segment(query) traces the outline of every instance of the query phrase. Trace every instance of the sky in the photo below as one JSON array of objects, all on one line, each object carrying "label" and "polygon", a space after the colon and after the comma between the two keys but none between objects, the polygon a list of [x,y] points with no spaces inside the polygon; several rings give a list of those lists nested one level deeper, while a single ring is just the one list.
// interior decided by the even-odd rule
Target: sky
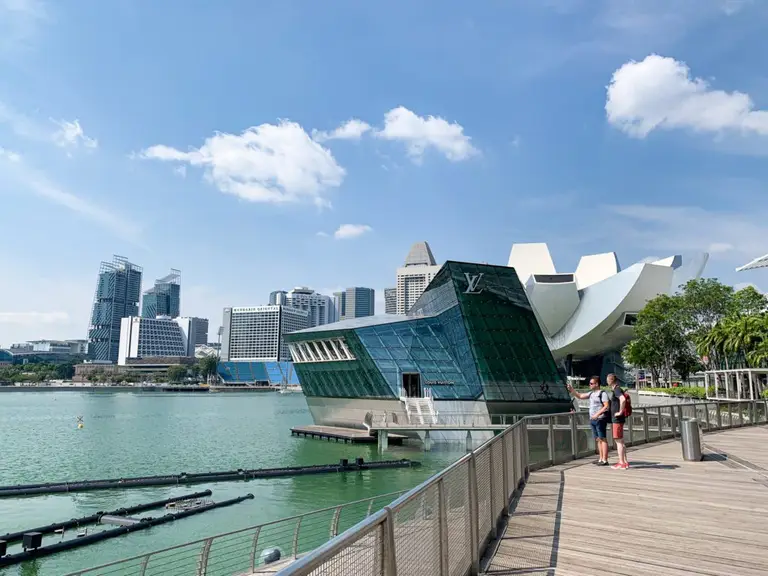
[{"label": "sky", "polygon": [[766,70],[768,3],[758,0],[659,0],[417,1],[163,0],[0,0],[0,346],[31,339],[86,337],[99,263],[118,254],[143,267],[145,289],[174,267],[182,270],[182,315],[210,317],[212,336],[221,321],[222,307],[265,304],[270,291],[306,285],[326,294],[351,285],[377,289],[377,312],[383,312],[383,288],[395,285],[395,272],[414,242],[428,240],[439,263],[452,259],[505,265],[514,242],[547,242],[559,272],[572,271],[583,254],[615,251],[623,267],[645,258],[710,251],[706,274],[728,283],[768,289],[768,270],[735,273],[736,267],[768,251],[768,74]]}]

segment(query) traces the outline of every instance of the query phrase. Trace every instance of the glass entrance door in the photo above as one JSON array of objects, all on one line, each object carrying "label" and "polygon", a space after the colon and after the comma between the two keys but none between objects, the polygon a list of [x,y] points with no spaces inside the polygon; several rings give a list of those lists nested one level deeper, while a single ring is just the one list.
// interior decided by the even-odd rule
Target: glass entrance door
[{"label": "glass entrance door", "polygon": [[420,378],[420,373],[402,373],[402,382],[404,393],[406,397],[422,397],[422,392]]}]

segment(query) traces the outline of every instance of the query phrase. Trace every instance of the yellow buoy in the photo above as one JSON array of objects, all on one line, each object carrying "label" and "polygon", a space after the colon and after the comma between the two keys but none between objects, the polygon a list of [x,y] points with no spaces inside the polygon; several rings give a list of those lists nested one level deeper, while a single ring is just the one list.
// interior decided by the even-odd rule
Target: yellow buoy
[{"label": "yellow buoy", "polygon": [[82,429],[84,426],[85,425],[81,422],[80,424],[79,422],[77,428],[80,429]]}]

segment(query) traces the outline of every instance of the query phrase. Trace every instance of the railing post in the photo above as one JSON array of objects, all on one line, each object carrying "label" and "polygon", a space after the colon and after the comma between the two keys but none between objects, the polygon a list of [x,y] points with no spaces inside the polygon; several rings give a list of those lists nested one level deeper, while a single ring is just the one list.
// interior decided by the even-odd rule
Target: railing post
[{"label": "railing post", "polygon": [[254,533],[251,555],[251,571],[255,573],[256,566],[256,562],[257,548],[258,542],[261,526],[257,526],[255,530],[255,535]]},{"label": "railing post", "polygon": [[438,507],[439,529],[440,551],[440,572],[441,576],[449,576],[449,566],[448,531],[447,498],[445,492],[445,487],[443,478],[438,479]]},{"label": "railing post", "polygon": [[[334,515],[331,522],[330,533],[330,538],[335,538],[338,534],[338,527],[341,510],[343,506],[339,506],[334,510]],[[372,504],[372,500],[369,504],[369,509]]]},{"label": "railing post", "polygon": [[634,426],[633,421],[634,419],[632,415],[630,415],[627,421],[628,427],[628,438],[629,442],[628,444],[629,446],[634,445]]},{"label": "railing post", "polygon": [[705,401],[704,405],[704,409],[706,426],[706,430],[709,431],[710,427],[710,416],[708,406],[708,405]]},{"label": "railing post", "polygon": [[553,418],[551,415],[548,419],[548,454],[550,462],[553,466],[555,463],[555,450],[554,433]]},{"label": "railing post", "polygon": [[397,569],[394,530],[394,516],[390,507],[385,507],[386,515],[386,520],[382,526],[384,531],[383,538],[384,550],[382,555],[383,573],[386,576],[397,576]]},{"label": "railing post", "polygon": [[649,442],[649,429],[648,412],[646,408],[642,408],[643,416],[644,438],[644,442]]},{"label": "railing post", "polygon": [[294,532],[292,547],[292,554],[295,559],[298,554],[298,550],[299,534],[303,516],[300,516],[297,520],[296,526]]},{"label": "railing post", "polygon": [[497,536],[497,523],[496,510],[494,506],[495,495],[496,491],[495,487],[498,481],[494,476],[494,456],[493,443],[487,446],[489,466],[489,511],[491,530],[491,535],[494,540]]},{"label": "railing post", "polygon": [[569,420],[571,429],[571,440],[572,458],[577,459],[579,455],[578,446],[578,431],[576,413],[572,412],[569,416]]},{"label": "railing post", "polygon": [[209,555],[213,540],[213,538],[209,538],[205,540],[199,561],[198,566],[197,576],[206,576],[207,572],[207,568]]},{"label": "railing post", "polygon": [[658,406],[657,411],[657,421],[658,433],[658,437],[660,440],[663,436],[663,423],[662,408]]},{"label": "railing post", "polygon": [[728,424],[729,428],[733,428],[733,415],[732,404],[730,401],[728,404]]},{"label": "railing post", "polygon": [[718,429],[722,429],[722,423],[721,408],[721,404],[717,401],[715,405],[716,407],[716,424]]},{"label": "railing post", "polygon": [[471,558],[470,575],[475,576],[479,575],[479,527],[478,523],[479,519],[478,506],[477,481],[476,461],[474,451],[470,455],[468,472],[469,480],[468,486],[469,492],[470,526],[470,548]]},{"label": "railing post", "polygon": [[142,560],[139,571],[139,575],[137,576],[145,576],[146,571],[148,564],[150,560],[151,554],[147,554]]},{"label": "railing post", "polygon": [[502,433],[501,441],[502,445],[502,462],[503,498],[503,510],[502,512],[503,516],[508,516],[510,498],[511,494],[510,485],[510,480],[508,470],[509,465],[508,446],[508,438],[510,435],[506,431]]},{"label": "railing post", "polygon": [[528,477],[530,473],[530,450],[528,430],[527,426],[528,420],[524,420],[522,426],[523,433],[524,459],[524,466],[523,468],[524,478],[527,482]]}]

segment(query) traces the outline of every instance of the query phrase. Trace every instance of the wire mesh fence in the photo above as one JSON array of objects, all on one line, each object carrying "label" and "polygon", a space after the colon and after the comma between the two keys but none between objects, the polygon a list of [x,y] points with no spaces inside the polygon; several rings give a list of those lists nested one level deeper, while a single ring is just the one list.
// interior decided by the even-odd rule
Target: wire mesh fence
[{"label": "wire mesh fence", "polygon": [[[67,576],[239,576],[277,572],[279,576],[388,576],[395,574],[457,576],[477,572],[486,545],[496,535],[497,525],[533,470],[593,454],[595,450],[588,414],[580,412],[524,417],[472,452],[407,493],[386,494],[208,538],[71,574]],[[768,401],[706,402],[636,408],[625,424],[625,443],[635,445],[679,436],[682,420],[696,417],[703,432],[768,422]]]}]

